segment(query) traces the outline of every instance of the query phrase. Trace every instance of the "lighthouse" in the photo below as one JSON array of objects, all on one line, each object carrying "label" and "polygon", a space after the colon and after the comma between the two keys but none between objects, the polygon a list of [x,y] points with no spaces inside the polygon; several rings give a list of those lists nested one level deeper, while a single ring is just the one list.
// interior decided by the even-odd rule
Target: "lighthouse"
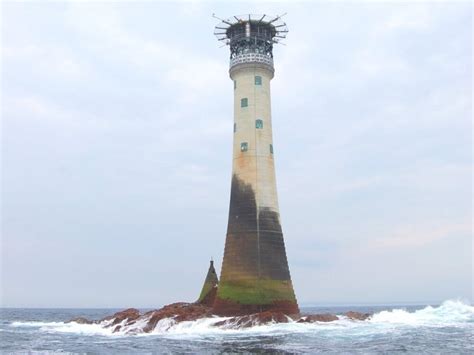
[{"label": "lighthouse", "polygon": [[275,155],[278,150],[273,144],[271,106],[271,82],[275,72],[273,62],[273,45],[286,37],[288,30],[280,16],[256,15],[240,15],[221,21],[215,28],[215,34],[220,41],[230,47],[230,63],[229,74],[232,81],[234,96],[234,105],[232,175],[229,214],[223,261],[218,289],[213,306],[214,313],[221,315],[233,315],[248,314],[265,311],[279,311],[289,314],[297,314],[299,311],[290,275],[280,219],[275,172]]}]

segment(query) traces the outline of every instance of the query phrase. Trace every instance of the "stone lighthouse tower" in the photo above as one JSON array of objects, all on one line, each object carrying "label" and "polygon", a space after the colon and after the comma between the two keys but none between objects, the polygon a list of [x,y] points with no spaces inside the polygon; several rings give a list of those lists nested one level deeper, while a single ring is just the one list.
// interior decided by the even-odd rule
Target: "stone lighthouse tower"
[{"label": "stone lighthouse tower", "polygon": [[280,221],[274,165],[274,150],[272,134],[270,82],[274,76],[273,55],[273,45],[285,37],[288,31],[280,16],[274,17],[266,15],[244,15],[221,21],[215,28],[215,36],[230,47],[230,68],[229,73],[234,87],[233,166],[229,216],[224,255],[219,285],[213,309],[216,314],[225,315],[247,314],[264,311],[281,311],[287,314],[297,314],[299,311],[290,275]]}]

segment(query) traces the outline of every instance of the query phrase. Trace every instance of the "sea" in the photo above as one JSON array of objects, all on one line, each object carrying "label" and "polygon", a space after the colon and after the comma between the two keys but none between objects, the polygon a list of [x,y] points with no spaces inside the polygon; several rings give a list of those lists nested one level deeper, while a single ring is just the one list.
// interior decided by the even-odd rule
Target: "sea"
[{"label": "sea", "polygon": [[161,354],[233,354],[237,353],[306,354],[322,353],[337,354],[385,354],[389,353],[422,354],[474,354],[474,306],[459,300],[448,300],[438,305],[409,305],[314,307],[301,307],[302,314],[329,313],[341,315],[350,310],[374,314],[368,321],[355,321],[342,317],[337,321],[326,323],[299,323],[271,324],[236,330],[224,329],[213,326],[217,321],[225,319],[216,317],[187,322],[160,321],[152,333],[142,334],[114,333],[98,324],[89,325],[66,322],[70,319],[80,316],[97,320],[120,310],[113,309],[16,309],[6,308],[0,309],[0,353],[5,354],[43,354],[128,353]]}]

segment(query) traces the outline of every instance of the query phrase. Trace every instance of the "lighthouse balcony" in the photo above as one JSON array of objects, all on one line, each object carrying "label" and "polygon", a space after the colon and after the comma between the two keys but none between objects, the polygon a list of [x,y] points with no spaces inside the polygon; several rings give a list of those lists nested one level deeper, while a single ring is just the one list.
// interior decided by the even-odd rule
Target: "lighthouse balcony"
[{"label": "lighthouse balcony", "polygon": [[236,65],[240,64],[253,63],[260,63],[268,65],[272,67],[273,69],[273,58],[268,55],[264,54],[256,53],[246,53],[244,54],[239,54],[234,57],[230,59],[230,68],[231,68]]}]

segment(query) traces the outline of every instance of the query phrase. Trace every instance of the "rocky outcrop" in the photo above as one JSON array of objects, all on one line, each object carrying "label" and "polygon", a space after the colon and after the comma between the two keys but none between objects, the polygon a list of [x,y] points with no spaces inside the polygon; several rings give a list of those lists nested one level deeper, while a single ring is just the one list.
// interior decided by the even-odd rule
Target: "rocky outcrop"
[{"label": "rocky outcrop", "polygon": [[102,319],[96,323],[103,324],[105,328],[113,327],[113,333],[117,332],[121,330],[123,326],[129,326],[135,323],[140,317],[140,313],[138,309],[131,308],[124,310]]},{"label": "rocky outcrop", "polygon": [[262,312],[255,314],[235,317],[222,321],[215,323],[214,326],[218,327],[222,327],[226,329],[238,329],[245,328],[272,323],[287,323],[293,320],[283,313],[279,312]]},{"label": "rocky outcrop", "polygon": [[127,320],[127,322],[134,321],[138,318],[140,317],[140,313],[138,309],[130,308],[125,310],[124,310],[102,319],[100,322],[111,320],[113,320],[112,321],[109,326],[117,325],[117,324],[121,323],[125,320]]},{"label": "rocky outcrop", "polygon": [[[121,311],[98,321],[91,321],[82,317],[75,318],[69,321],[81,324],[99,324],[106,328],[111,328],[112,332],[137,333],[147,333],[152,332],[160,321],[166,319],[170,320],[170,326],[176,323],[187,321],[194,321],[200,319],[213,317],[213,313],[212,308],[204,304],[179,302],[164,306],[160,309],[146,312],[142,314],[136,309],[132,308]],[[295,322],[300,323],[331,322],[340,319],[338,316],[331,314],[316,314],[301,316],[289,316],[283,312],[264,311],[251,314],[231,317],[221,321],[216,321],[212,326],[228,329],[239,329],[268,324],[277,323],[284,323]],[[352,312],[348,312],[343,315],[352,320],[362,321],[369,318],[370,314],[366,313]]]},{"label": "rocky outcrop", "polygon": [[212,316],[211,308],[204,305],[199,304],[195,303],[175,303],[163,307],[163,308],[145,313],[142,317],[145,318],[149,318],[146,325],[142,330],[147,333],[151,332],[159,321],[165,318],[173,318],[174,321],[178,322],[187,321],[191,321]]},{"label": "rocky outcrop", "polygon": [[345,313],[345,316],[353,320],[358,320],[362,321],[368,319],[371,315],[368,313],[363,313],[350,311]]}]

